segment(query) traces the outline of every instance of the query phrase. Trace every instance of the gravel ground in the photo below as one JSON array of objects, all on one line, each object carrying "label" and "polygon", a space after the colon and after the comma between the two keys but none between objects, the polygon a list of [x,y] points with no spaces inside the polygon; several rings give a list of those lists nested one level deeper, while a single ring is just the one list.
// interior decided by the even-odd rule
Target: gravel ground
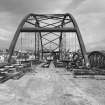
[{"label": "gravel ground", "polygon": [[0,84],[0,105],[105,105],[105,80],[88,79],[74,78],[73,78],[71,73],[65,72],[65,70],[61,68],[55,68],[53,64],[54,63],[52,63],[49,68],[41,68],[40,66],[36,67],[35,72],[28,74],[27,74],[18,80],[10,80],[4,83],[5,84]]}]

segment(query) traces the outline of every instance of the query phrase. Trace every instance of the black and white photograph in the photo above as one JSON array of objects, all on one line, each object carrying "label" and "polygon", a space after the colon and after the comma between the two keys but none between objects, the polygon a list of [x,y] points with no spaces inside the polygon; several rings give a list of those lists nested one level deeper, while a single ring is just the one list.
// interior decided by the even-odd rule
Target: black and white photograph
[{"label": "black and white photograph", "polygon": [[0,0],[0,105],[105,105],[105,0]]}]

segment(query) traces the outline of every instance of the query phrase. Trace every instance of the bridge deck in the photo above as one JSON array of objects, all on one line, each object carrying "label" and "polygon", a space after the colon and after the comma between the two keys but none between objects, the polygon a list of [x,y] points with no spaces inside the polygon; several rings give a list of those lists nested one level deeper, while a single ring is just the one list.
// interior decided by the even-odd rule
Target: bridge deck
[{"label": "bridge deck", "polygon": [[18,105],[36,105],[34,104],[40,105],[44,104],[49,105],[89,105],[105,105],[105,99],[104,101],[105,95],[105,81],[92,79],[88,79],[74,78],[72,77],[72,73],[66,71],[66,73],[64,68],[55,68],[53,62],[51,62],[49,68],[42,68],[41,66],[42,64],[36,67],[34,65],[33,68],[34,69],[33,73],[29,73],[24,76],[18,80],[10,80],[4,83],[5,84],[0,84],[0,104],[5,105],[13,105],[11,104]]}]

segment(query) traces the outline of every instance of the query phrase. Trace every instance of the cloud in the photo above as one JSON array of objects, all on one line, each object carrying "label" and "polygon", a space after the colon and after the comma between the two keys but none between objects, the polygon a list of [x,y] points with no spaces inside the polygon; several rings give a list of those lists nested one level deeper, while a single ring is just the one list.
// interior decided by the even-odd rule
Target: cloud
[{"label": "cloud", "polygon": [[14,29],[14,22],[13,24],[14,18],[12,18],[11,13],[7,12],[1,12],[0,15],[0,40],[4,41],[2,40],[6,41],[10,41],[11,40],[13,35],[13,31],[16,30],[16,26]]},{"label": "cloud", "polygon": [[70,12],[76,11],[74,10],[79,7],[82,3],[83,2],[86,0],[72,0],[72,2],[68,4],[68,5],[65,9],[65,11]]},{"label": "cloud", "polygon": [[0,29],[0,40],[7,41],[11,40],[10,39],[11,32],[7,31],[9,30]]},{"label": "cloud", "polygon": [[44,12],[52,12],[57,9],[62,9],[66,7],[64,6],[66,6],[70,3],[71,3],[72,0],[26,0],[28,1],[24,0],[7,0],[9,1],[5,0],[1,0],[3,1],[0,1],[0,10],[3,11],[7,11],[11,12],[15,14],[25,14],[29,12],[37,12],[35,13]]},{"label": "cloud", "polygon": [[87,50],[95,50],[104,49],[105,47],[105,23],[104,25],[105,21],[105,0],[85,0],[83,1],[77,5],[75,3],[75,6],[72,6],[76,8],[72,10],[72,13],[73,15],[76,19],[79,26],[80,30],[82,34],[83,39],[85,43]]},{"label": "cloud", "polygon": [[0,28],[0,48],[9,48],[10,42],[12,38],[11,35],[12,33],[7,30]]},{"label": "cloud", "polygon": [[15,21],[15,16],[13,16],[13,14],[9,12],[0,12],[0,27],[6,29],[12,30],[13,29],[13,25],[17,23],[17,21]]},{"label": "cloud", "polygon": [[105,0],[100,0],[102,1],[98,0],[85,0],[85,1],[81,3],[81,5],[77,8],[75,9],[77,10],[73,10],[78,14],[82,14],[81,13],[85,14],[92,13],[96,13],[105,12]]},{"label": "cloud", "polygon": [[99,14],[95,13],[91,13],[89,14],[85,14],[77,15],[76,18],[77,21],[81,32],[82,34],[83,39],[85,43],[87,50],[91,50],[95,48],[97,50],[103,47],[104,49],[105,41],[105,40],[102,39],[105,39],[105,23],[104,25],[105,19],[105,14],[103,13],[97,13]]}]

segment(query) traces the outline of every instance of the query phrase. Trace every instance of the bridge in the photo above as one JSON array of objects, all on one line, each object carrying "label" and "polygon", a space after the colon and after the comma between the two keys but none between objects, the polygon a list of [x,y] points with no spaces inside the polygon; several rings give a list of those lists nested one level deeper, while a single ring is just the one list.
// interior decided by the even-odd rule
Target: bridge
[{"label": "bridge", "polygon": [[[11,41],[6,60],[3,64],[0,65],[0,89],[1,97],[0,99],[2,104],[7,103],[11,104],[11,102],[17,104],[40,104],[44,104],[49,105],[53,103],[55,105],[59,105],[63,104],[68,105],[68,104],[77,105],[104,105],[105,101],[104,100],[105,95],[103,94],[105,89],[104,88],[104,81],[97,80],[97,76],[101,76],[101,79],[105,79],[105,52],[97,51],[87,52],[85,46],[82,36],[77,23],[73,16],[69,13],[63,14],[35,14],[31,13],[24,17],[20,23],[15,33],[12,41]],[[81,77],[83,79],[77,79]],[[84,79],[88,77],[90,79]]]},{"label": "bridge", "polygon": [[[24,76],[24,72],[30,71],[32,69],[31,66],[40,64],[44,64],[41,66],[44,68],[48,68],[51,61],[51,65],[53,63],[56,68],[60,67],[61,68],[66,68],[67,71],[73,71],[74,75],[104,75],[105,73],[104,69],[105,67],[105,55],[104,53],[99,51],[87,52],[83,41],[82,36],[77,23],[73,16],[72,15],[68,13],[64,14],[35,14],[31,13],[26,16],[23,19],[20,23],[16,31],[12,41],[9,48],[6,64],[1,65],[1,69],[2,69],[1,75],[3,75],[3,79],[1,82],[5,81],[11,78],[11,76],[7,76],[8,72],[11,72],[16,73],[16,71],[18,75],[13,75],[12,79],[14,77],[18,78],[22,73]],[[19,70],[20,68],[20,72],[17,72],[17,68]],[[11,68],[12,65],[12,70]]]},{"label": "bridge", "polygon": [[[76,50],[77,43],[76,45],[76,40],[80,43],[78,43],[79,48],[78,49],[80,50],[84,60],[84,64],[88,69],[89,65],[89,62],[84,43],[78,26],[73,16],[72,15],[67,13],[68,14],[34,14],[30,14],[28,15],[23,19],[18,27],[13,39],[10,46],[9,51],[9,55],[8,62],[10,62],[11,57],[13,54],[14,49],[16,45],[17,41],[22,34],[26,35],[26,34],[30,36],[34,34],[35,38],[34,42],[35,46],[33,47],[35,47],[34,52],[35,50],[35,59],[37,53],[39,54],[38,57],[39,59],[43,59],[44,55],[44,53],[49,53],[53,52],[54,53],[58,52],[58,56],[59,60],[66,60],[64,59],[62,57],[64,51],[67,52],[67,51],[71,52],[71,51],[70,45],[65,46],[66,42],[68,44],[70,44],[70,35],[72,40],[74,36],[75,40],[75,49],[72,50],[72,52],[76,52],[77,48]],[[71,45],[72,49],[73,47],[73,45]],[[32,37],[33,39],[33,36]],[[67,40],[69,41],[66,41]]]}]

